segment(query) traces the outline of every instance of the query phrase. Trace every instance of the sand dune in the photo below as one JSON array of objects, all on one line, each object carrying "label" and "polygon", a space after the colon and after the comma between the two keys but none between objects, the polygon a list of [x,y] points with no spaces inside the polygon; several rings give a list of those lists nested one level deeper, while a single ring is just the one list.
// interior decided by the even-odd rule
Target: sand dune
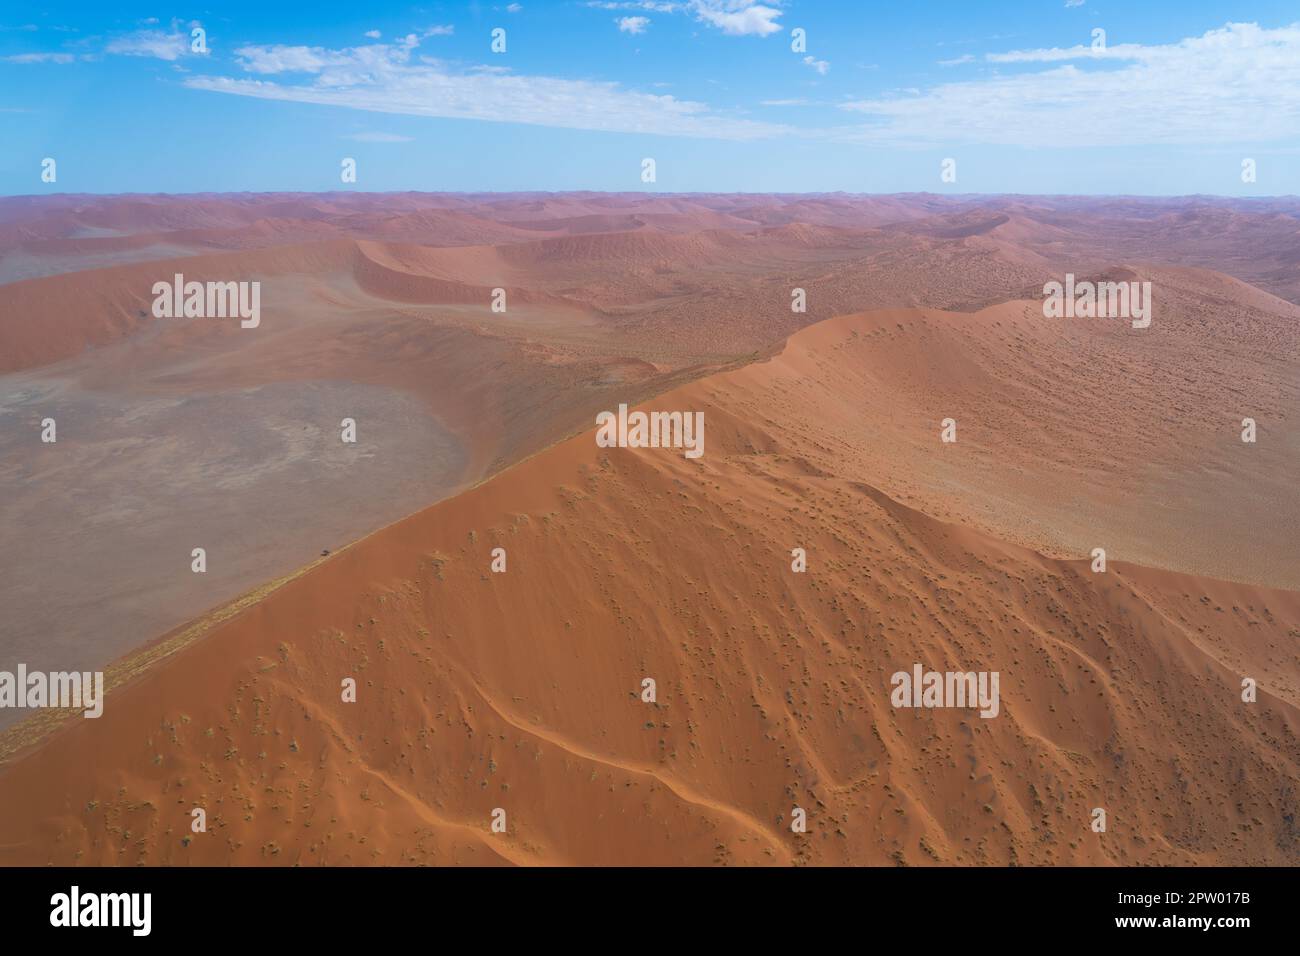
[{"label": "sand dune", "polygon": [[[828,446],[853,435],[867,475],[892,496],[935,514],[1057,556],[1085,556],[1098,546],[1120,560],[1300,590],[1300,568],[1292,544],[1300,533],[1300,499],[1289,490],[1300,463],[1294,411],[1300,404],[1300,328],[1293,316],[1254,308],[1246,296],[1208,312],[1195,275],[1159,276],[1157,287],[1171,291],[1178,282],[1190,291],[1162,299],[1159,321],[1139,332],[1121,320],[1044,319],[1039,302],[1012,302],[971,313],[898,310],[824,323],[800,334],[809,343],[832,336],[824,348],[778,364],[772,374],[783,387],[779,401],[818,409],[802,430]],[[745,408],[758,422],[772,414],[772,392],[765,386]],[[936,458],[934,446],[943,419],[956,421],[958,440]],[[1240,441],[1241,419],[1254,417],[1270,437],[1253,445]]]},{"label": "sand dune", "polygon": [[[706,455],[694,462],[672,449],[599,449],[588,431],[340,552],[198,634],[182,633],[155,649],[162,662],[126,661],[100,721],[75,719],[0,770],[0,862],[125,864],[674,863],[1297,863],[1295,737],[1300,728],[1300,594],[1113,562],[1103,574],[937,518],[886,493],[870,435],[850,428],[821,393],[843,390],[842,405],[868,409],[886,362],[864,369],[863,348],[887,346],[898,315],[827,321],[795,336],[777,357],[666,392],[649,407],[706,413]],[[1001,672],[1002,713],[897,710],[890,705],[890,674],[913,666]],[[1242,676],[1260,680],[1258,703],[1240,702]],[[208,833],[189,833],[192,808],[207,809]],[[790,832],[793,808],[808,811],[808,834]],[[1108,833],[1089,830],[1094,807],[1108,810]],[[791,572],[793,547],[807,548],[808,572]],[[970,320],[1011,325],[1013,307]],[[657,704],[640,701],[643,677],[657,681]],[[342,678],[357,679],[357,702],[340,701]],[[489,571],[495,546],[508,552],[506,573]],[[493,809],[506,810],[507,833],[489,832]],[[928,455],[949,455],[934,433]],[[925,315],[931,341],[943,317]]]},{"label": "sand dune", "polygon": [[[51,717],[8,731],[0,780],[0,862],[167,863],[1296,863],[1297,565],[1300,209],[1293,200],[602,193],[437,194],[312,194],[0,198],[0,525],[25,547],[0,552],[0,667],[111,668],[118,686],[101,721],[73,720],[36,747]],[[707,414],[706,455],[596,448],[590,429],[597,411],[644,402]],[[1117,320],[1046,320],[1038,298],[1069,271],[1082,279],[1152,282],[1157,310],[1148,330]],[[893,709],[889,677],[912,666],[1001,672],[1001,714]],[[262,324],[153,318],[151,285],[179,271],[188,279],[262,282]],[[214,559],[206,575],[191,574],[187,555],[201,541]],[[209,833],[189,834],[189,810],[208,809]],[[37,441],[47,415],[59,419],[58,446]],[[343,416],[359,421],[360,444],[340,443]],[[793,807],[809,811],[810,833],[790,832]],[[1105,836],[1088,829],[1093,807],[1111,814]],[[1240,701],[1242,677],[1259,680],[1258,703]],[[494,546],[508,549],[508,572],[488,570]],[[808,549],[808,573],[789,570],[794,547]],[[642,678],[658,681],[657,704],[640,702]],[[1259,423],[1256,444],[1239,440],[1243,417]],[[957,421],[957,443],[938,441],[943,419]],[[358,680],[357,703],[339,700],[346,676]],[[499,806],[510,820],[504,836],[487,825]],[[1108,571],[1089,570],[1094,547],[1107,550]]]},{"label": "sand dune", "polygon": [[132,264],[67,275],[43,277],[0,285],[0,371],[6,372],[47,365],[76,355],[87,349],[116,342],[152,325],[153,284],[183,273],[187,281],[248,281],[270,276],[332,272],[347,268],[355,257],[356,245],[344,239],[331,242],[282,246],[266,250],[214,254]]},{"label": "sand dune", "polygon": [[[1219,269],[1294,301],[1300,300],[1300,281],[1294,267],[1300,254],[1300,208],[1293,199],[1222,200],[1211,197],[1161,198],[995,197],[931,195],[864,196],[847,194],[750,196],[695,194],[603,193],[461,194],[405,193],[374,194],[341,192],[320,194],[258,194],[108,197],[78,195],[0,198],[0,280],[101,265],[111,250],[136,248],[144,235],[156,246],[229,249],[345,238],[437,246],[496,245],[533,241],[541,234],[556,237],[622,232],[686,234],[710,230],[749,234],[762,227],[790,225],[883,231],[899,240],[910,235],[958,243],[984,237],[1015,245],[1024,255],[1053,257],[1068,265],[1080,259],[1146,261]],[[857,308],[908,303],[857,303]]]}]

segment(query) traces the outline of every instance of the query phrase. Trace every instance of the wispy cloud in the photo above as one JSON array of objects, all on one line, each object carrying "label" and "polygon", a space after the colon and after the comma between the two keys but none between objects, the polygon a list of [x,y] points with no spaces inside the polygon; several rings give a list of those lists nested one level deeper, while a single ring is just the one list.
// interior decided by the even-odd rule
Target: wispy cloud
[{"label": "wispy cloud", "polygon": [[387,57],[388,45],[370,45],[338,51],[331,51],[322,47],[279,45],[247,45],[236,48],[234,52],[244,70],[257,74],[304,73],[318,73],[329,67],[351,64],[364,65],[363,57],[369,57],[373,62],[382,57]]},{"label": "wispy cloud", "polygon": [[18,64],[31,64],[44,63],[65,64],[73,62],[77,59],[75,55],[67,53],[43,52],[31,52],[0,57],[2,61]]},{"label": "wispy cloud", "polygon": [[748,141],[793,132],[789,127],[720,113],[699,102],[627,90],[615,83],[520,75],[485,69],[456,70],[436,59],[414,56],[422,40],[413,34],[396,43],[340,48],[248,44],[235,50],[240,66],[248,73],[276,80],[208,75],[187,77],[183,83],[189,88],[262,99],[327,105],[382,113],[520,123],[567,128]]},{"label": "wispy cloud", "polygon": [[138,31],[111,39],[105,47],[106,53],[133,56],[151,57],[167,61],[175,61],[191,53],[191,39],[188,32],[148,29]]},{"label": "wispy cloud", "polygon": [[1266,142],[1300,135],[1300,24],[1274,29],[1237,23],[1168,45],[1122,44],[1095,51],[1089,46],[1018,51],[986,55],[987,62],[1030,67],[1022,72],[938,85],[925,90],[847,102],[841,108],[870,117],[870,125],[840,131],[840,135],[872,143],[916,145],[970,143],[1049,147],[1110,146],[1220,142]]},{"label": "wispy cloud", "polygon": [[586,0],[585,6],[596,9],[607,10],[637,10],[667,14],[681,12],[686,9],[688,3],[669,0]]},{"label": "wispy cloud", "polygon": [[[838,102],[848,122],[832,127],[769,122],[694,100],[628,88],[620,83],[514,73],[500,61],[475,65],[453,64],[423,53],[429,38],[450,32],[451,26],[433,26],[398,39],[339,48],[276,44],[244,44],[224,73],[186,76],[182,82],[192,89],[277,101],[318,104],[363,111],[601,131],[730,140],[795,136],[897,147],[965,144],[1047,147],[1277,143],[1300,138],[1300,24],[1268,29],[1253,24],[1232,24],[1172,43],[1008,50],[941,61],[946,65],[979,62],[987,65],[978,76]],[[734,0],[693,0],[684,4],[642,0],[590,4],[613,9],[664,7],[694,15],[701,9],[758,18],[738,21],[761,36],[772,19],[757,9],[778,13],[777,7]],[[187,36],[174,24],[171,31],[149,30],[110,40],[108,50],[170,59],[179,56]],[[77,58],[71,53],[30,53],[5,57],[9,63],[67,63]],[[619,28],[636,35],[648,26],[649,16],[616,17]],[[806,55],[801,62],[824,77],[831,64]],[[760,106],[799,105],[794,99],[767,99]]]},{"label": "wispy cloud", "polygon": [[746,0],[655,0],[587,0],[586,6],[604,10],[637,10],[665,14],[681,13],[693,15],[696,20],[734,36],[767,36],[783,29],[776,20],[782,13],[778,0],[771,0],[774,5]]}]

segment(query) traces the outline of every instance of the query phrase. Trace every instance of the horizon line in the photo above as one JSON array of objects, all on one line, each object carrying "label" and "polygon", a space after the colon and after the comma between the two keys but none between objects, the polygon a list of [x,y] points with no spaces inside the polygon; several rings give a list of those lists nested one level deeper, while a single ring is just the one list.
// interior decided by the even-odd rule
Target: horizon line
[{"label": "horizon line", "polygon": [[971,192],[957,193],[922,191],[866,192],[839,190],[729,190],[641,191],[635,190],[563,189],[519,189],[441,190],[408,189],[376,190],[203,190],[168,192],[125,191],[121,192],[98,192],[0,193],[0,200],[19,199],[150,197],[253,196],[385,196],[408,195],[447,196],[516,195],[526,194],[549,195],[573,195],[582,194],[612,196],[677,197],[708,196],[837,196],[874,198],[923,197],[946,199],[1009,198],[1031,197],[1036,198],[1145,199],[1149,200],[1208,199],[1233,201],[1300,200],[1300,194],[1288,193],[1255,196],[1218,193],[1004,192]]}]

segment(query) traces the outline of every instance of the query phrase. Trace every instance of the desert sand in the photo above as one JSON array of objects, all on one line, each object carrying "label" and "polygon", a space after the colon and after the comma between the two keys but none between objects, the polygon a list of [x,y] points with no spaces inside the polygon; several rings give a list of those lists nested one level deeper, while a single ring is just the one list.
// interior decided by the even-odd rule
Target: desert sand
[{"label": "desert sand", "polygon": [[[10,614],[1,649],[8,658],[108,667],[112,692],[98,721],[45,713],[4,733],[0,781],[0,864],[1287,864],[1300,862],[1295,780],[1300,773],[1300,496],[1296,496],[1299,289],[1282,266],[1244,253],[1270,231],[1295,245],[1296,209],[1186,201],[804,197],[565,196],[73,198],[32,209],[0,201],[0,291],[8,530],[44,544],[0,565]],[[203,320],[169,323],[148,316],[148,282],[181,267],[189,277],[262,278],[268,308],[257,336]],[[1150,330],[1113,320],[1045,320],[1037,294],[1062,272],[1152,281],[1159,304]],[[620,403],[705,414],[705,454],[596,446],[593,416]],[[1001,673],[1001,713],[893,708],[890,675],[914,666]],[[83,432],[62,423],[70,458],[37,460],[30,435],[52,402]],[[198,535],[239,560],[195,589],[186,543]],[[346,406],[372,424],[368,459],[340,458],[336,426]],[[198,494],[225,481],[233,512]],[[1240,442],[1242,417],[1260,421],[1260,442]],[[503,316],[486,307],[495,286],[513,303]],[[808,290],[808,313],[790,311],[794,286]],[[957,421],[958,441],[940,442],[942,419]],[[1108,832],[1090,830],[1093,808],[1106,809]],[[1241,701],[1242,678],[1259,682],[1256,702]],[[205,809],[208,832],[190,831],[193,809]],[[807,833],[791,832],[794,808],[807,811]],[[1104,574],[1089,566],[1094,547],[1109,555]],[[193,437],[228,422],[212,446]]]}]

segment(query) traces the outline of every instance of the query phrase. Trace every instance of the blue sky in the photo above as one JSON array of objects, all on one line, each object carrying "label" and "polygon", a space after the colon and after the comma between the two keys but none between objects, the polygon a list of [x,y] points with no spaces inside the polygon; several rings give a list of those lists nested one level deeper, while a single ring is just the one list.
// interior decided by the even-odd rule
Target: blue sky
[{"label": "blue sky", "polygon": [[[188,9],[129,4],[10,4],[0,15],[0,194],[322,190],[593,190],[1283,195],[1300,193],[1300,7],[1290,2],[1051,0],[991,3],[944,0],[880,4],[856,0],[671,0],[392,4],[323,3],[276,11],[268,3],[231,3]],[[340,183],[340,162],[356,159],[357,183]],[[41,182],[41,162],[56,159],[57,182]],[[655,159],[656,182],[641,182],[642,159]],[[1255,160],[1256,182],[1242,182],[1242,160]],[[956,182],[941,180],[942,162],[955,159]],[[505,53],[490,48],[496,28],[505,30]],[[792,50],[794,29],[806,31],[806,50]],[[193,50],[194,29],[201,29],[206,52]]]}]

